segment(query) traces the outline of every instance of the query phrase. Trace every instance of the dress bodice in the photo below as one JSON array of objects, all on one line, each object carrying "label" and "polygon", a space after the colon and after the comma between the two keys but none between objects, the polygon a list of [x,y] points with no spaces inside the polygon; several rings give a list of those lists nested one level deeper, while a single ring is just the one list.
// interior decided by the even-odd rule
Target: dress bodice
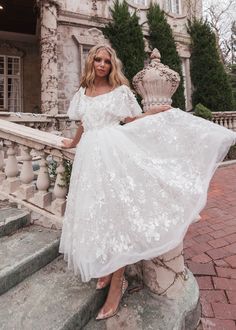
[{"label": "dress bodice", "polygon": [[134,117],[142,113],[142,111],[133,94],[127,86],[122,85],[109,92],[98,96],[92,97],[85,95],[85,88],[81,87],[77,93],[74,96],[71,102],[68,111],[68,115],[70,119],[75,120],[81,120],[85,131],[90,130],[103,128],[109,126],[118,125],[120,121],[127,117]]}]

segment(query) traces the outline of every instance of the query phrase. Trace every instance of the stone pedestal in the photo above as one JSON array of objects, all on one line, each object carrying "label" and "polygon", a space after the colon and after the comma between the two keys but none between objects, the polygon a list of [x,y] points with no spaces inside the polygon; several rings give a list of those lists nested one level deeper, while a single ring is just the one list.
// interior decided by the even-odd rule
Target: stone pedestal
[{"label": "stone pedestal", "polygon": [[52,202],[51,207],[51,212],[56,215],[63,216],[65,211],[66,203],[67,202],[63,199],[58,199],[60,198],[56,199]]},{"label": "stone pedestal", "polygon": [[183,250],[183,244],[180,244],[175,250],[170,251],[163,255],[158,257],[151,260],[144,260],[142,263],[143,283],[149,288],[151,292],[161,295],[165,295],[169,298],[176,299],[183,289],[186,281],[188,280],[187,271],[184,265]]},{"label": "stone pedestal", "polygon": [[35,188],[36,187],[32,184],[22,184],[17,192],[17,197],[23,200],[28,200],[34,196]]},{"label": "stone pedestal", "polygon": [[30,201],[41,208],[45,209],[49,207],[51,203],[52,198],[52,194],[51,192],[43,191],[38,191]]},{"label": "stone pedestal", "polygon": [[12,177],[8,177],[10,178],[4,179],[6,180],[2,182],[2,188],[4,192],[9,193],[10,193],[10,194],[15,192],[19,187],[20,186],[20,182],[19,178]]}]

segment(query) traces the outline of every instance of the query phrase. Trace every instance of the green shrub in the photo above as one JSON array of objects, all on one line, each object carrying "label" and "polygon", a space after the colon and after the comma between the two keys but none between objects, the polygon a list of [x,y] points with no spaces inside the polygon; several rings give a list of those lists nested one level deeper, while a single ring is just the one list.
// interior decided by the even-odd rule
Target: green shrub
[{"label": "green shrub", "polygon": [[212,120],[212,114],[211,110],[206,107],[200,103],[198,103],[195,107],[194,111],[194,115],[199,116],[197,117],[201,117],[208,120]]}]

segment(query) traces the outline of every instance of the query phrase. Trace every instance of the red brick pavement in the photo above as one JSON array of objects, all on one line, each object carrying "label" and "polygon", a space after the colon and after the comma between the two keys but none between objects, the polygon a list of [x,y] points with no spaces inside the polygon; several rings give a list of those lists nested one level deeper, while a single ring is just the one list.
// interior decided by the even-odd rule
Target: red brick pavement
[{"label": "red brick pavement", "polygon": [[201,214],[202,218],[201,220],[191,225],[184,240],[184,252],[186,264],[196,277],[200,290],[200,298],[202,306],[202,313],[201,326],[203,330],[236,330],[236,164],[218,168],[213,178],[209,189],[207,205]]}]

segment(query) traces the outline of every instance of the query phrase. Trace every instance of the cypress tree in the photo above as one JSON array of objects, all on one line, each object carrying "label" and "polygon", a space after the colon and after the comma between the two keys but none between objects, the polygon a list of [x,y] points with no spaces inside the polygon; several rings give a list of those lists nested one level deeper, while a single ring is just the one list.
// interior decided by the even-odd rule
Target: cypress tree
[{"label": "cypress tree", "polygon": [[232,110],[236,111],[236,64],[232,64],[230,67],[230,70],[229,77],[232,88],[233,96],[233,108]]},{"label": "cypress tree", "polygon": [[149,27],[149,36],[150,44],[153,49],[156,48],[160,51],[162,63],[169,66],[169,67],[180,74],[181,80],[178,88],[173,97],[173,106],[178,107],[185,110],[185,102],[182,71],[181,61],[177,51],[175,42],[170,25],[167,22],[164,11],[160,9],[159,5],[151,3],[150,7],[148,11],[147,16]]},{"label": "cypress tree", "polygon": [[112,22],[109,22],[103,29],[103,33],[109,40],[112,46],[116,51],[118,56],[122,62],[124,69],[124,74],[132,84],[132,79],[137,72],[143,69],[145,57],[146,57],[144,49],[144,43],[142,30],[139,24],[139,19],[135,11],[132,15],[129,12],[127,3],[125,1],[121,3],[117,0],[116,0],[112,9],[110,7],[112,18]]},{"label": "cypress tree", "polygon": [[193,106],[199,103],[201,103],[213,111],[229,111],[233,110],[233,103],[232,90],[226,73],[220,58],[217,48],[215,35],[207,22],[205,21],[195,19],[193,22],[189,22],[188,31],[191,37],[191,57],[190,68],[192,81],[194,88],[192,98]]}]

